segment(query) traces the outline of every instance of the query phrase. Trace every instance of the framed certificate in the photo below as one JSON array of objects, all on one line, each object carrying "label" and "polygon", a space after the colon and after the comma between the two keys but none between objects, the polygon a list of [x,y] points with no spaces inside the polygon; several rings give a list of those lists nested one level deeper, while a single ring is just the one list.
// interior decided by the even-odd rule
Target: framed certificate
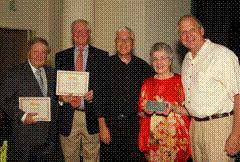
[{"label": "framed certificate", "polygon": [[146,109],[149,110],[156,112],[156,111],[161,112],[165,112],[166,110],[167,104],[163,102],[153,101],[148,100],[146,104]]},{"label": "framed certificate", "polygon": [[89,73],[87,72],[69,71],[57,71],[57,79],[56,94],[59,95],[65,95],[80,96],[84,96],[88,91]]},{"label": "framed certificate", "polygon": [[19,109],[20,109],[27,113],[38,113],[38,114],[35,119],[37,120],[35,121],[51,121],[51,106],[50,97],[19,97]]}]

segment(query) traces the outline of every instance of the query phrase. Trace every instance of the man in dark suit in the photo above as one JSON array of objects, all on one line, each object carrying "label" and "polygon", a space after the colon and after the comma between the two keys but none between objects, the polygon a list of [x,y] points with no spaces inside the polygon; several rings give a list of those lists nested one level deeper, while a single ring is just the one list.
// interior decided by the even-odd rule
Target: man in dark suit
[{"label": "man in dark suit", "polygon": [[65,160],[67,162],[80,161],[80,157],[82,156],[84,161],[90,161],[92,162],[99,161],[99,134],[98,121],[96,115],[96,111],[97,107],[102,106],[101,99],[104,95],[101,91],[101,87],[103,87],[105,82],[105,64],[107,64],[108,58],[108,52],[101,50],[89,45],[90,35],[91,32],[87,20],[78,19],[72,23],[71,29],[72,35],[72,39],[74,43],[74,47],[65,50],[56,54],[56,61],[55,61],[57,70],[80,71],[89,72],[89,91],[82,97],[70,96],[59,96],[61,106],[62,114],[63,115],[69,111],[71,115],[68,116],[69,121],[65,125],[59,124],[61,125],[62,135],[60,138]]},{"label": "man in dark suit", "polygon": [[[55,96],[54,70],[45,65],[49,51],[49,46],[47,41],[42,38],[35,38],[28,42],[28,61],[11,70],[2,83],[0,87],[1,88],[0,95],[0,107],[9,117],[11,121],[12,133],[9,143],[8,154],[8,161],[19,161],[23,162],[32,161],[61,161],[61,156],[62,154],[60,150],[58,129],[57,124],[58,117],[57,112],[57,100]],[[36,121],[36,117],[37,113],[28,113],[19,109],[19,97],[50,97],[51,107],[51,121]],[[36,71],[40,70],[41,82],[40,81]]]}]

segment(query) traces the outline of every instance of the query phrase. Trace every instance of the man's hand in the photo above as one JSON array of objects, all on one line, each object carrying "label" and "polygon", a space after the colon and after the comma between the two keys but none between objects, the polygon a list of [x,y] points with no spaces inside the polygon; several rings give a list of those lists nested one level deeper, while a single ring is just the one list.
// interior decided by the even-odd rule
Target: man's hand
[{"label": "man's hand", "polygon": [[84,95],[84,99],[90,103],[92,102],[93,98],[93,90],[91,90]]},{"label": "man's hand", "polygon": [[240,146],[239,142],[240,136],[239,128],[240,122],[240,94],[238,94],[234,96],[234,110],[233,108],[234,113],[233,124],[232,128],[232,132],[228,138],[225,144],[225,149],[228,154],[232,156],[236,154],[240,151]]},{"label": "man's hand", "polygon": [[61,95],[63,96],[59,96],[60,101],[62,101],[68,103],[72,100],[73,96],[71,95]]},{"label": "man's hand", "polygon": [[146,108],[143,108],[143,110],[146,114],[151,115],[155,112]]},{"label": "man's hand", "polygon": [[105,119],[106,118],[102,117],[98,119],[99,123],[99,136],[101,141],[102,139],[103,143],[108,144],[109,144],[111,139],[110,136],[110,132],[106,124]]},{"label": "man's hand", "polygon": [[109,129],[105,126],[101,128],[100,128],[99,132],[100,140],[102,140],[103,143],[108,144],[110,143],[110,133]]},{"label": "man's hand", "polygon": [[227,140],[225,144],[225,151],[231,156],[233,156],[236,155],[240,150],[239,137],[240,136],[234,133],[231,133]]},{"label": "man's hand", "polygon": [[37,122],[35,119],[38,114],[36,113],[27,113],[26,117],[23,123],[26,125],[30,125],[38,123]]},{"label": "man's hand", "polygon": [[72,94],[68,95],[59,96],[60,101],[62,101],[66,103],[71,103],[71,105],[74,109],[79,107],[80,105],[80,103],[81,97],[77,96],[73,96]]}]

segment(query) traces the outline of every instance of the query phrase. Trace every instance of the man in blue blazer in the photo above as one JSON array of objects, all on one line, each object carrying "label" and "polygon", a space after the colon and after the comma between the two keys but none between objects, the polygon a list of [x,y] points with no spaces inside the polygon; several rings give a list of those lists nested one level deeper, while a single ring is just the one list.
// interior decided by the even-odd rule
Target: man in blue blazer
[{"label": "man in blue blazer", "polygon": [[[48,42],[42,38],[36,38],[28,42],[28,61],[9,71],[9,73],[1,84],[0,99],[0,107],[9,117],[11,124],[12,132],[8,146],[8,161],[19,161],[23,162],[34,161],[61,161],[62,152],[60,150],[58,127],[57,99],[55,95],[55,73],[53,69],[45,65],[49,51]],[[36,113],[29,113],[25,112],[19,108],[19,97],[50,97],[51,107],[51,121],[36,121]],[[37,75],[37,70],[41,70],[42,84],[40,84]]]},{"label": "man in blue blazer", "polygon": [[[89,44],[91,30],[90,29],[87,21],[82,19],[78,19],[72,23],[71,30],[74,47],[65,50],[56,54],[56,59],[55,61],[57,70],[76,71],[80,71],[89,72],[89,90],[83,97],[65,96],[59,96],[59,100],[61,105],[60,109],[62,115],[68,114],[68,122],[60,124],[61,126],[61,145],[63,150],[64,156],[66,162],[79,161],[81,156],[82,156],[84,162],[87,161],[99,161],[99,149],[100,145],[98,131],[99,133],[98,122],[96,115],[97,108],[103,105],[101,99],[104,95],[101,89],[105,84],[105,68],[108,61],[108,52],[101,50],[90,45]],[[81,70],[76,70],[79,65],[83,66]],[[74,103],[75,100],[80,100],[78,104]],[[79,55],[82,61],[78,62]]]}]

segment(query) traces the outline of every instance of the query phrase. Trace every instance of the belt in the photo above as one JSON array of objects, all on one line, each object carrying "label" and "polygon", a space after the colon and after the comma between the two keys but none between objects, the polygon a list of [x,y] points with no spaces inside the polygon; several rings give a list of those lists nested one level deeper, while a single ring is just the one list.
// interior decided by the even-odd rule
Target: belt
[{"label": "belt", "polygon": [[193,120],[200,121],[208,121],[208,120],[221,118],[233,115],[233,111],[232,111],[228,113],[218,114],[216,114],[202,118],[194,117],[191,117],[195,119]]},{"label": "belt", "polygon": [[119,120],[123,119],[128,118],[128,115],[122,114],[118,115],[116,118]]},{"label": "belt", "polygon": [[78,107],[73,110],[85,112],[85,109],[82,107]]},{"label": "belt", "polygon": [[123,120],[136,117],[138,116],[134,114],[118,114],[120,115],[116,115],[112,116],[112,119]]}]

